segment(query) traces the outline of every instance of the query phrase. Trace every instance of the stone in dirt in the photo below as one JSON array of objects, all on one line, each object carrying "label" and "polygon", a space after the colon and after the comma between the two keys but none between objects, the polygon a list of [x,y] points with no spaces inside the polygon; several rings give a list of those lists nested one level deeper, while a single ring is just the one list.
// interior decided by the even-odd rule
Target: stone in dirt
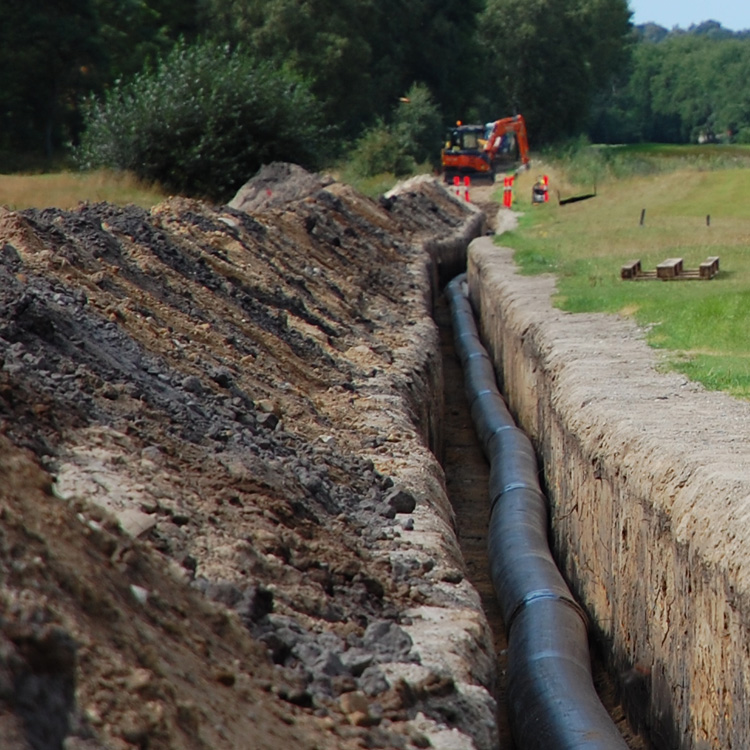
[{"label": "stone in dirt", "polygon": [[[422,679],[436,668],[417,608],[431,606],[428,581],[417,587],[394,575],[400,553],[413,557],[437,538],[448,567],[461,568],[439,467],[428,447],[438,373],[433,364],[438,339],[427,309],[431,293],[424,239],[457,233],[470,214],[433,180],[390,198],[386,208],[341,184],[288,165],[271,165],[247,185],[229,207],[174,197],[150,210],[86,203],[74,211],[0,209],[0,632],[0,733],[5,748],[238,748],[307,747],[411,746],[449,729],[444,704],[426,693],[384,727],[359,698],[346,716],[338,699],[355,691],[373,701],[399,680]],[[379,509],[414,517],[408,541]],[[457,586],[451,609],[474,608],[476,595]],[[480,749],[488,743],[462,724],[459,730]]]}]

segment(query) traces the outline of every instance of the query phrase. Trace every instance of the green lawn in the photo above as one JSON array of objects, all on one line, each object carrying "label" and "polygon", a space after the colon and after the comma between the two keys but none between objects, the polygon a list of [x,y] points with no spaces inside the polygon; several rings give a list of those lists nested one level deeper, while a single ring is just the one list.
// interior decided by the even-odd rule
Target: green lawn
[{"label": "green lawn", "polygon": [[[524,273],[553,272],[558,278],[556,305],[571,312],[598,311],[630,316],[646,328],[649,344],[669,352],[669,366],[712,389],[724,390],[738,397],[750,398],[750,336],[747,323],[750,318],[750,168],[705,170],[701,166],[617,180],[610,179],[598,186],[596,198],[559,207],[554,197],[548,205],[532,206],[526,198],[536,174],[519,179],[517,208],[525,213],[517,231],[502,236],[499,241],[516,249],[516,258]],[[683,257],[685,269],[695,269],[709,256],[720,256],[720,274],[711,281],[621,281],[619,268],[627,261],[640,258],[643,269],[651,269],[668,257]],[[562,195],[590,190],[586,188],[571,188],[563,173],[552,170],[551,189],[554,196],[556,183],[563,186]],[[645,222],[639,223],[645,208]]]}]

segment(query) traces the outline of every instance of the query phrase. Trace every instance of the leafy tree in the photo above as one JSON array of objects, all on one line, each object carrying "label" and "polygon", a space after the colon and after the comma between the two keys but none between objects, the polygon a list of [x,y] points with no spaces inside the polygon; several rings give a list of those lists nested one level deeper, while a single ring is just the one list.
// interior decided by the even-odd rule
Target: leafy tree
[{"label": "leafy tree", "polygon": [[148,63],[154,63],[171,49],[178,39],[195,40],[200,29],[196,2],[178,2],[174,0],[92,0],[98,19],[97,37],[106,51],[106,69],[101,73],[105,83],[136,74]]},{"label": "leafy tree", "polygon": [[380,14],[377,0],[300,0],[208,0],[205,7],[215,38],[249,46],[261,58],[270,60],[309,80],[314,93],[323,104],[326,120],[343,132],[352,132],[351,125],[367,119],[378,106],[375,63],[369,37],[372,29],[380,23]]},{"label": "leafy tree", "polygon": [[550,141],[576,133],[585,124],[596,93],[608,83],[626,63],[631,25],[626,0],[488,0],[480,22],[481,35],[488,58],[488,74],[491,96],[504,114],[523,113],[527,121],[534,142]]},{"label": "leafy tree", "polygon": [[657,134],[659,140],[671,142],[686,142],[691,140],[691,131],[696,123],[707,123],[711,115],[712,106],[705,96],[705,88],[701,83],[704,73],[700,50],[703,45],[702,40],[692,36],[682,36],[673,38],[672,46],[680,53],[661,56],[658,67],[653,71],[649,85],[649,91],[654,118],[654,125],[658,126]]},{"label": "leafy tree", "polygon": [[714,79],[707,82],[716,103],[711,119],[711,125],[715,134],[732,134],[739,142],[750,143],[750,91],[747,86],[747,82],[750,78],[750,39],[736,38],[730,42],[716,45],[712,52],[711,68],[715,71]]},{"label": "leafy tree", "polygon": [[425,84],[431,91],[439,108],[458,117],[471,101],[481,78],[476,33],[477,14],[483,5],[482,0],[361,0],[202,0],[205,20],[217,39],[245,43],[264,57],[282,63],[312,82],[313,91],[323,103],[327,121],[345,137],[356,137],[378,118],[388,119],[399,96],[415,81]]},{"label": "leafy tree", "polygon": [[77,129],[77,98],[91,87],[94,73],[103,56],[103,50],[96,37],[96,15],[90,0],[41,0],[33,4],[3,3],[0,7],[0,148],[13,151],[35,151],[43,153],[49,158]]},{"label": "leafy tree", "polygon": [[691,34],[703,36],[713,39],[729,39],[733,37],[733,32],[727,29],[723,28],[719,22],[712,20],[708,20],[696,25],[692,25],[688,30]]},{"label": "leafy tree", "polygon": [[[181,39],[194,40],[203,33],[204,28],[200,15],[201,0],[145,0],[152,11],[156,12],[159,23],[159,29],[164,36],[173,40]],[[143,2],[144,0],[126,0],[126,2]]]},{"label": "leafy tree", "polygon": [[652,140],[651,136],[654,131],[674,127],[674,123],[655,112],[650,91],[653,79],[659,71],[659,62],[655,45],[637,43],[634,48],[631,61],[606,90],[602,91],[595,101],[589,126],[589,133],[592,141],[604,143],[622,143]]},{"label": "leafy tree", "polygon": [[420,164],[436,161],[438,144],[443,130],[442,119],[427,87],[421,84],[414,84],[394,111],[391,124],[387,124],[381,120],[365,132],[349,155],[353,170],[360,176],[369,177],[385,173],[403,176],[414,172]]},{"label": "leafy tree", "polygon": [[142,72],[128,82],[114,85],[102,103],[91,103],[78,157],[83,167],[107,166],[132,171],[145,180],[157,181],[173,191],[225,200],[263,164],[276,160],[292,161],[315,168],[319,155],[321,126],[319,106],[302,80],[249,56],[241,49],[230,50],[210,42],[191,46],[181,42],[154,71]]},{"label": "leafy tree", "polygon": [[667,29],[655,23],[648,23],[637,26],[638,35],[642,41],[658,42],[663,40],[669,33]]},{"label": "leafy tree", "polygon": [[15,1],[0,3],[0,151],[43,154],[48,158],[61,151],[68,141],[76,141],[81,127],[80,103],[87,94],[100,91],[117,78],[135,74],[148,61],[153,63],[173,45],[179,37],[194,38],[199,28],[195,0],[187,3],[182,0],[47,0],[25,4]]},{"label": "leafy tree", "polygon": [[437,146],[440,142],[444,129],[442,117],[430,91],[426,85],[414,83],[396,109],[393,118],[393,129],[399,136],[404,146],[405,151],[418,163],[437,161]]},{"label": "leafy tree", "polygon": [[651,34],[643,36],[635,47],[627,78],[617,90],[610,93],[601,103],[592,132],[600,139],[629,141],[638,140],[681,143],[707,138],[725,138],[728,132],[741,140],[750,139],[750,95],[745,84],[750,74],[750,40],[742,35],[718,33],[715,23],[709,22],[687,32],[676,30],[661,37]]},{"label": "leafy tree", "polygon": [[415,80],[427,86],[440,110],[445,113],[450,122],[466,118],[467,112],[482,89],[484,73],[482,52],[478,37],[479,15],[485,6],[483,0],[413,0],[408,3],[395,3],[403,8],[396,29],[389,25],[390,32],[396,40],[399,53],[398,68],[401,73],[398,90],[403,91]]},{"label": "leafy tree", "polygon": [[397,132],[381,120],[363,134],[348,157],[350,168],[352,172],[361,177],[371,177],[383,174],[391,174],[399,177],[407,175],[413,172],[417,165],[414,159],[407,151]]}]

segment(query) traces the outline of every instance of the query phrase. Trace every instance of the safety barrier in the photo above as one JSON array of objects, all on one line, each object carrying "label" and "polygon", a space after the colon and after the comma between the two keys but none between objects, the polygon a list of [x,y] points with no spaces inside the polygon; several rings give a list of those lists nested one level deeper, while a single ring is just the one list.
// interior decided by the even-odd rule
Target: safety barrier
[{"label": "safety barrier", "polygon": [[508,637],[508,697],[512,729],[517,745],[525,750],[627,750],[627,745],[596,694],[591,672],[586,615],[574,599],[552,557],[547,540],[548,515],[546,499],[539,485],[536,455],[530,440],[516,425],[497,387],[494,369],[479,336],[471,305],[463,289],[466,277],[463,273],[448,284],[445,290],[450,303],[456,351],[464,369],[467,396],[475,426],[491,468],[489,493],[491,508],[488,542],[490,569]]},{"label": "safety barrier", "polygon": [[[467,174],[463,179],[463,197],[466,202],[470,202],[470,178]],[[453,184],[456,198],[460,198],[461,194],[461,178],[456,174],[453,178]]]}]

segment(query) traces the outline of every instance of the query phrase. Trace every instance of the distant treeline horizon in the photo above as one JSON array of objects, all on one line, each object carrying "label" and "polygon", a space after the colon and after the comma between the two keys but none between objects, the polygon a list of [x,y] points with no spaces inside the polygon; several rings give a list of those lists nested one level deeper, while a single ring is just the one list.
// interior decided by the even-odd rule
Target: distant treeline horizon
[{"label": "distant treeline horizon", "polygon": [[[702,138],[750,142],[750,31],[734,32],[709,19],[686,30],[649,23],[634,26],[626,0],[419,0],[141,0],[43,0],[30,6],[13,3],[0,5],[0,172],[72,157],[95,125],[98,138],[115,134],[115,124],[96,121],[104,105],[126,112],[132,133],[108,151],[110,161],[120,159],[140,128],[138,117],[149,114],[136,92],[177,80],[168,66],[202,66],[200,75],[215,80],[242,71],[244,88],[256,79],[272,90],[288,91],[283,131],[289,148],[311,163],[340,158],[369,134],[387,132],[390,139],[402,139],[408,160],[424,158],[427,119],[436,154],[441,136],[434,134],[436,121],[446,127],[457,120],[483,122],[522,112],[527,121],[532,149],[582,136],[603,143],[654,141],[685,144]],[[207,112],[225,110],[199,134],[201,147],[185,140],[184,150],[211,151],[211,139],[222,137],[252,116],[257,159],[285,152],[278,143],[274,96],[259,95],[267,112],[249,114],[231,102],[231,80],[224,85],[196,87],[190,92],[205,99],[189,113],[186,102],[171,128],[181,131],[179,118],[196,119],[190,126],[197,133]],[[421,92],[420,105],[409,114],[400,106],[409,91]],[[303,117],[306,143],[296,150],[293,122]]]}]

